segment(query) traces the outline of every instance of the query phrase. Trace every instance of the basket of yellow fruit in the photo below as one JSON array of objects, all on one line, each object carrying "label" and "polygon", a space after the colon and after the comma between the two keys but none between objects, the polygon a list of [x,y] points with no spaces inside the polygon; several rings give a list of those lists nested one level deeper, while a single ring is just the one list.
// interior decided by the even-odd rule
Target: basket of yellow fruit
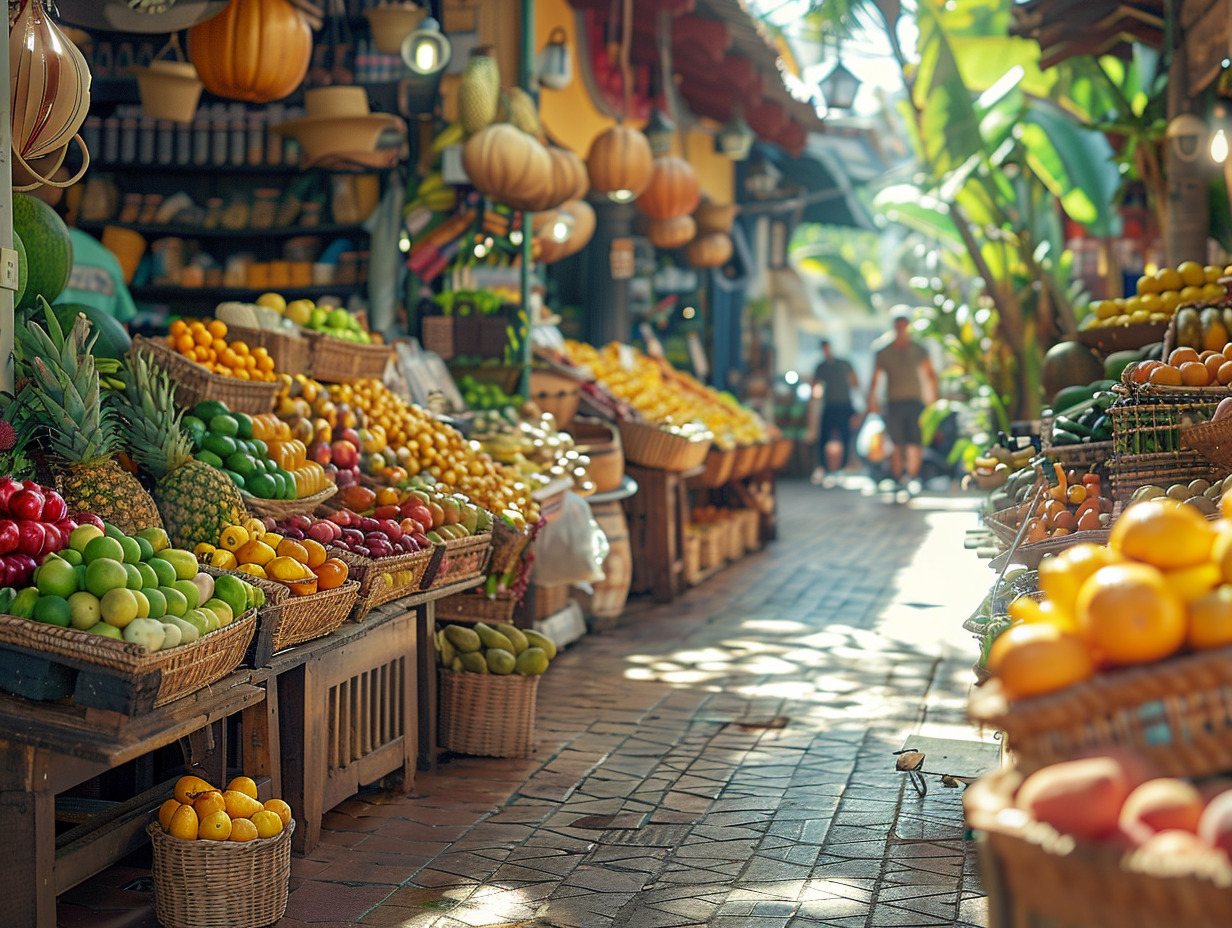
[{"label": "basket of yellow fruit", "polygon": [[686,471],[702,465],[711,445],[712,434],[703,427],[695,427],[691,422],[685,426],[661,426],[621,420],[619,427],[626,460],[643,467],[672,471]]},{"label": "basket of yellow fruit", "polygon": [[282,919],[289,893],[291,839],[295,826],[290,807],[280,799],[259,802],[255,781],[247,777],[235,777],[222,791],[197,776],[184,776],[175,784],[175,798],[167,800],[159,810],[158,821],[146,826],[153,850],[154,905],[159,923],[167,928],[263,928]]},{"label": "basket of yellow fruit", "polygon": [[250,349],[241,341],[229,343],[225,340],[226,326],[220,320],[188,323],[176,319],[165,341],[138,336],[133,341],[133,349],[145,355],[152,363],[166,371],[175,384],[177,405],[191,407],[205,400],[221,401],[232,412],[255,414],[271,411],[274,407],[279,388],[271,359],[263,348]]},{"label": "basket of yellow fruit", "polygon": [[254,351],[258,348],[263,348],[273,362],[273,370],[302,373],[308,376],[311,372],[311,340],[298,332],[289,332],[285,330],[243,327],[233,324],[229,332],[232,337],[243,341]]}]

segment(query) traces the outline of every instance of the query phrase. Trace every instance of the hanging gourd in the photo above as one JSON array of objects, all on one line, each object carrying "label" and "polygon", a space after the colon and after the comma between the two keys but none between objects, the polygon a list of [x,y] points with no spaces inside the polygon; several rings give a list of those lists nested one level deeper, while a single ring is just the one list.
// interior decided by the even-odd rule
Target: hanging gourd
[{"label": "hanging gourd", "polygon": [[692,166],[686,160],[673,156],[655,158],[650,184],[636,200],[636,207],[650,218],[656,220],[666,220],[690,214],[697,206],[700,200],[700,183]]},{"label": "hanging gourd", "polygon": [[[55,187],[67,187],[79,180],[89,166],[89,154],[78,133],[89,111],[91,77],[86,60],[76,46],[48,16],[43,0],[9,0],[10,109],[15,190],[29,190],[44,184]],[[75,137],[82,146],[84,162],[77,176],[64,182],[50,179],[63,163],[69,142]]]},{"label": "hanging gourd", "polygon": [[593,141],[586,160],[591,189],[619,202],[631,202],[644,191],[650,183],[653,170],[653,158],[650,144],[643,132],[618,124],[606,130]]},{"label": "hanging gourd", "polygon": [[584,197],[589,188],[589,183],[584,162],[570,150],[549,145],[547,150],[552,163],[553,186],[556,202],[551,205],[556,207],[567,200]]},{"label": "hanging gourd", "polygon": [[299,87],[307,73],[312,53],[312,30],[302,15],[288,0],[233,0],[222,13],[191,28],[188,33],[188,57],[197,69],[206,89],[217,96],[256,103],[272,102],[288,96]]},{"label": "hanging gourd", "polygon": [[698,269],[720,267],[731,258],[733,251],[733,244],[729,235],[722,233],[708,233],[698,237],[686,246],[686,257],[690,265]]},{"label": "hanging gourd", "polygon": [[531,136],[507,123],[495,123],[484,128],[470,137],[463,146],[462,162],[471,183],[478,191],[498,202],[520,209],[546,209],[552,190],[552,163],[546,148]]},{"label": "hanging gourd", "polygon": [[649,222],[647,228],[647,237],[656,248],[667,250],[678,248],[687,244],[693,240],[696,234],[696,225],[692,217],[688,215],[683,215],[667,219],[656,219]]},{"label": "hanging gourd", "polygon": [[693,212],[693,217],[697,225],[698,234],[715,233],[730,234],[738,207],[734,205],[717,205],[707,197],[703,197],[699,205]]},{"label": "hanging gourd", "polygon": [[568,215],[573,221],[573,227],[565,243],[565,256],[571,255],[579,251],[587,245],[592,238],[596,228],[596,215],[590,204],[584,200],[578,199],[572,199],[561,205],[558,212]]}]

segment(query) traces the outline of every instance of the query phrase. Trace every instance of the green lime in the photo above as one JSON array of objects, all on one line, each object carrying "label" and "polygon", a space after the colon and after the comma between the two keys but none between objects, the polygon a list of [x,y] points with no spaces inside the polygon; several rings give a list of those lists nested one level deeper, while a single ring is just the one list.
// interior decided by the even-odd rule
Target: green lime
[{"label": "green lime", "polygon": [[149,613],[149,617],[159,619],[163,618],[166,614],[167,608],[167,601],[162,591],[156,588],[143,588],[142,592],[148,603]]},{"label": "green lime", "polygon": [[238,452],[229,456],[225,463],[227,468],[239,474],[246,479],[257,470],[257,462],[250,454]]},{"label": "green lime", "polygon": [[188,610],[187,600],[179,590],[169,586],[160,586],[157,591],[164,597],[166,614],[169,614],[182,617]]},{"label": "green lime", "polygon": [[131,590],[140,590],[143,585],[143,578],[141,573],[135,564],[125,563],[124,567],[127,577],[127,588]]},{"label": "green lime", "polygon": [[123,553],[123,561],[127,564],[133,565],[141,562],[141,547],[136,539],[128,536],[124,536],[119,540]]},{"label": "green lime", "polygon": [[42,596],[53,596],[66,599],[78,590],[77,578],[74,566],[64,559],[57,557],[51,557],[36,571],[36,586]]},{"label": "green lime", "polygon": [[125,565],[116,559],[106,558],[100,558],[89,563],[86,567],[85,588],[94,595],[100,599],[108,592],[115,589],[125,589],[128,584],[128,576]]},{"label": "green lime", "polygon": [[152,557],[155,552],[152,543],[145,538],[138,536],[136,542],[140,551],[140,561],[147,561]]},{"label": "green lime", "polygon": [[231,414],[237,424],[237,437],[244,439],[251,439],[252,435],[252,418],[246,414],[237,412]]},{"label": "green lime", "polygon": [[194,455],[197,460],[210,466],[221,470],[223,466],[223,459],[211,451],[205,450],[198,450]]},{"label": "green lime", "polygon": [[125,537],[125,533],[118,527],[110,523],[104,522],[104,534],[108,537],[118,540],[123,537]]},{"label": "green lime", "polygon": [[83,560],[88,565],[99,559],[108,559],[119,562],[124,561],[124,549],[120,541],[112,537],[103,536],[92,539],[87,543],[83,552]]},{"label": "green lime", "polygon": [[129,591],[131,592],[137,604],[137,618],[145,618],[149,617],[150,611],[150,605],[148,599],[140,589],[134,589]]},{"label": "green lime", "polygon": [[157,578],[159,587],[169,587],[177,578],[177,574],[173,565],[168,561],[159,557],[153,557],[148,563],[153,570]]},{"label": "green lime", "polygon": [[143,562],[136,565],[142,580],[141,589],[153,588],[157,588],[159,581],[158,577],[152,566],[149,563]]},{"label": "green lime", "polygon": [[70,547],[62,549],[59,553],[60,557],[73,566],[79,565],[83,563],[83,557],[80,551]]},{"label": "green lime", "polygon": [[68,628],[71,623],[72,617],[72,610],[66,598],[58,595],[41,595],[33,607],[33,618],[37,621]]},{"label": "green lime", "polygon": [[101,608],[98,598],[86,591],[81,591],[71,595],[68,600],[72,615],[71,622],[73,627],[83,631],[89,629],[101,620]]}]

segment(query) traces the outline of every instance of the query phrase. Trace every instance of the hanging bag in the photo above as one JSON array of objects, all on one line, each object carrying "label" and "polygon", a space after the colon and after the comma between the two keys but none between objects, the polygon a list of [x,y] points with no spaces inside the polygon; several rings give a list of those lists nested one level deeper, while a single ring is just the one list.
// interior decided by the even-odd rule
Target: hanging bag
[{"label": "hanging bag", "polygon": [[[91,76],[84,56],[51,19],[44,6],[44,0],[9,0],[10,99],[13,161],[35,180],[15,186],[16,190],[30,190],[44,184],[61,188],[71,186],[83,177],[89,165],[89,153],[78,132],[89,111]],[[68,181],[57,181],[50,179],[63,163],[69,142],[75,138],[83,150],[83,164],[77,175]],[[43,158],[39,166],[43,173],[28,163]]]}]

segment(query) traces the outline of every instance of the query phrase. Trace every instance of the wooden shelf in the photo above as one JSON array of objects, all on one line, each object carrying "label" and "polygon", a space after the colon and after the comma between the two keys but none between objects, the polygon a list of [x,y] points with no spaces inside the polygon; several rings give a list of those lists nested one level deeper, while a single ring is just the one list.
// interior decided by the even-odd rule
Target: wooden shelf
[{"label": "wooden shelf", "polygon": [[297,164],[261,165],[242,164],[236,165],[228,163],[223,165],[191,163],[187,164],[171,163],[109,162],[91,161],[91,171],[116,173],[127,172],[192,175],[200,175],[224,172],[229,175],[262,175],[289,176],[315,172],[338,174],[386,174],[396,168],[369,168],[349,170],[336,170],[319,167],[303,167]]},{"label": "wooden shelf", "polygon": [[274,289],[288,299],[309,298],[327,295],[347,296],[359,292],[366,287],[366,283],[341,285],[337,284],[300,287],[231,288],[213,287],[188,288],[172,285],[150,285],[129,287],[133,299],[140,302],[158,302],[179,300],[190,301],[211,301],[218,302],[249,299]]},{"label": "wooden shelf", "polygon": [[117,226],[134,231],[146,236],[223,239],[258,238],[336,235],[351,232],[363,232],[363,225],[351,223],[324,223],[314,226],[275,227],[266,229],[228,229],[220,228],[208,229],[184,224],[147,224],[98,221],[78,222],[78,227],[85,231],[100,230],[107,226]]}]

